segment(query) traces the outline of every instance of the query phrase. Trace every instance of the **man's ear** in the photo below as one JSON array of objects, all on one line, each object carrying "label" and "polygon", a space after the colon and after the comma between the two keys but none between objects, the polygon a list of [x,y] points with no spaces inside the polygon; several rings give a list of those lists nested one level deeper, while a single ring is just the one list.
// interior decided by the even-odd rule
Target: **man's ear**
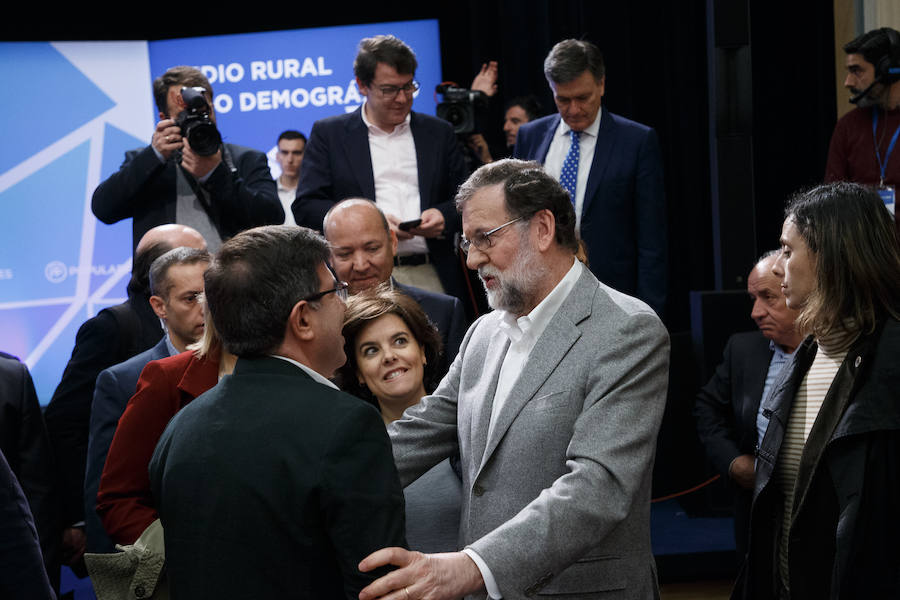
[{"label": "man's ear", "polygon": [[540,251],[546,251],[555,240],[555,218],[549,209],[543,209],[534,215],[532,219],[536,227],[538,247]]},{"label": "man's ear", "polygon": [[396,257],[398,248],[398,239],[395,231],[391,229],[389,232],[390,241],[391,247],[391,251],[392,257]]},{"label": "man's ear", "polygon": [[154,295],[149,298],[149,300],[151,307],[156,315],[161,319],[166,319],[165,301],[159,296]]},{"label": "man's ear", "polygon": [[314,308],[306,300],[301,300],[296,303],[292,309],[288,321],[288,331],[292,336],[301,341],[309,341],[315,338],[315,334],[314,325],[316,316]]}]

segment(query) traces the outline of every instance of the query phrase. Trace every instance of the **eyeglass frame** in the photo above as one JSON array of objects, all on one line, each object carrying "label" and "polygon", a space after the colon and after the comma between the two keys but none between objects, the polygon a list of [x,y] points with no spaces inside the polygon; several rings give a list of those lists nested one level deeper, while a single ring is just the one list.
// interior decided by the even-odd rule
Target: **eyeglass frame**
[{"label": "eyeglass frame", "polygon": [[394,100],[402,90],[408,97],[412,97],[421,87],[418,81],[411,80],[403,86],[385,85],[372,86],[379,90],[379,93],[382,99],[389,100]]},{"label": "eyeglass frame", "polygon": [[463,234],[460,239],[459,246],[463,253],[468,254],[470,248],[473,244],[479,251],[484,251],[493,247],[493,243],[491,236],[502,230],[508,226],[516,222],[527,219],[523,216],[520,216],[496,227],[486,232],[477,233],[474,240],[468,240]]},{"label": "eyeglass frame", "polygon": [[315,302],[321,299],[329,293],[335,293],[342,302],[346,302],[349,296],[349,283],[339,280],[334,270],[330,265],[326,263],[326,267],[334,280],[335,287],[300,299],[300,301]]}]

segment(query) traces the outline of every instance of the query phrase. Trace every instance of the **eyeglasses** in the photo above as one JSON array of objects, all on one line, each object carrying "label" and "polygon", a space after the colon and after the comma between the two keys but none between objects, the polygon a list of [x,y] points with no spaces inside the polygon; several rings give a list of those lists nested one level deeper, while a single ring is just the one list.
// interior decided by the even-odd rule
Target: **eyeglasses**
[{"label": "eyeglasses", "polygon": [[326,264],[327,269],[331,274],[335,284],[335,287],[331,289],[319,292],[310,296],[301,299],[302,301],[313,302],[319,300],[330,293],[335,293],[341,301],[346,302],[348,298],[348,291],[349,283],[338,280],[338,279],[336,274],[331,266]]},{"label": "eyeglasses", "polygon": [[523,220],[524,217],[519,217],[500,225],[486,232],[481,232],[474,235],[472,241],[463,236],[461,237],[459,245],[460,249],[465,253],[469,252],[470,247],[474,245],[478,250],[483,251],[492,247],[493,243],[491,236],[502,230],[515,222]]},{"label": "eyeglasses", "polygon": [[420,84],[415,81],[411,81],[403,86],[385,85],[376,87],[379,91],[382,98],[388,100],[392,100],[396,98],[401,90],[409,97],[419,90]]}]

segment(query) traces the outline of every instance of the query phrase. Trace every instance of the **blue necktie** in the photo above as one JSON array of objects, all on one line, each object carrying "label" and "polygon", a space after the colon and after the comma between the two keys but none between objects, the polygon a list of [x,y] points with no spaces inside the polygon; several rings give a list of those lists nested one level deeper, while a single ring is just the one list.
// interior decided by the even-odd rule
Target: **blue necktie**
[{"label": "blue necktie", "polygon": [[569,192],[571,201],[574,207],[576,200],[576,191],[580,150],[580,145],[579,140],[581,131],[570,131],[571,139],[571,144],[568,152],[565,158],[560,177],[560,184]]}]

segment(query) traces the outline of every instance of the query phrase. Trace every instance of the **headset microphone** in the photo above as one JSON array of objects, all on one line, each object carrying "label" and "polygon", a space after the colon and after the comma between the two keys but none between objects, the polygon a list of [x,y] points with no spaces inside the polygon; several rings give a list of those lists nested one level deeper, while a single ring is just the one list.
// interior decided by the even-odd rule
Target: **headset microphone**
[{"label": "headset microphone", "polygon": [[878,81],[877,80],[872,82],[869,86],[862,91],[856,94],[850,98],[849,103],[856,104],[866,97],[871,90]]}]

